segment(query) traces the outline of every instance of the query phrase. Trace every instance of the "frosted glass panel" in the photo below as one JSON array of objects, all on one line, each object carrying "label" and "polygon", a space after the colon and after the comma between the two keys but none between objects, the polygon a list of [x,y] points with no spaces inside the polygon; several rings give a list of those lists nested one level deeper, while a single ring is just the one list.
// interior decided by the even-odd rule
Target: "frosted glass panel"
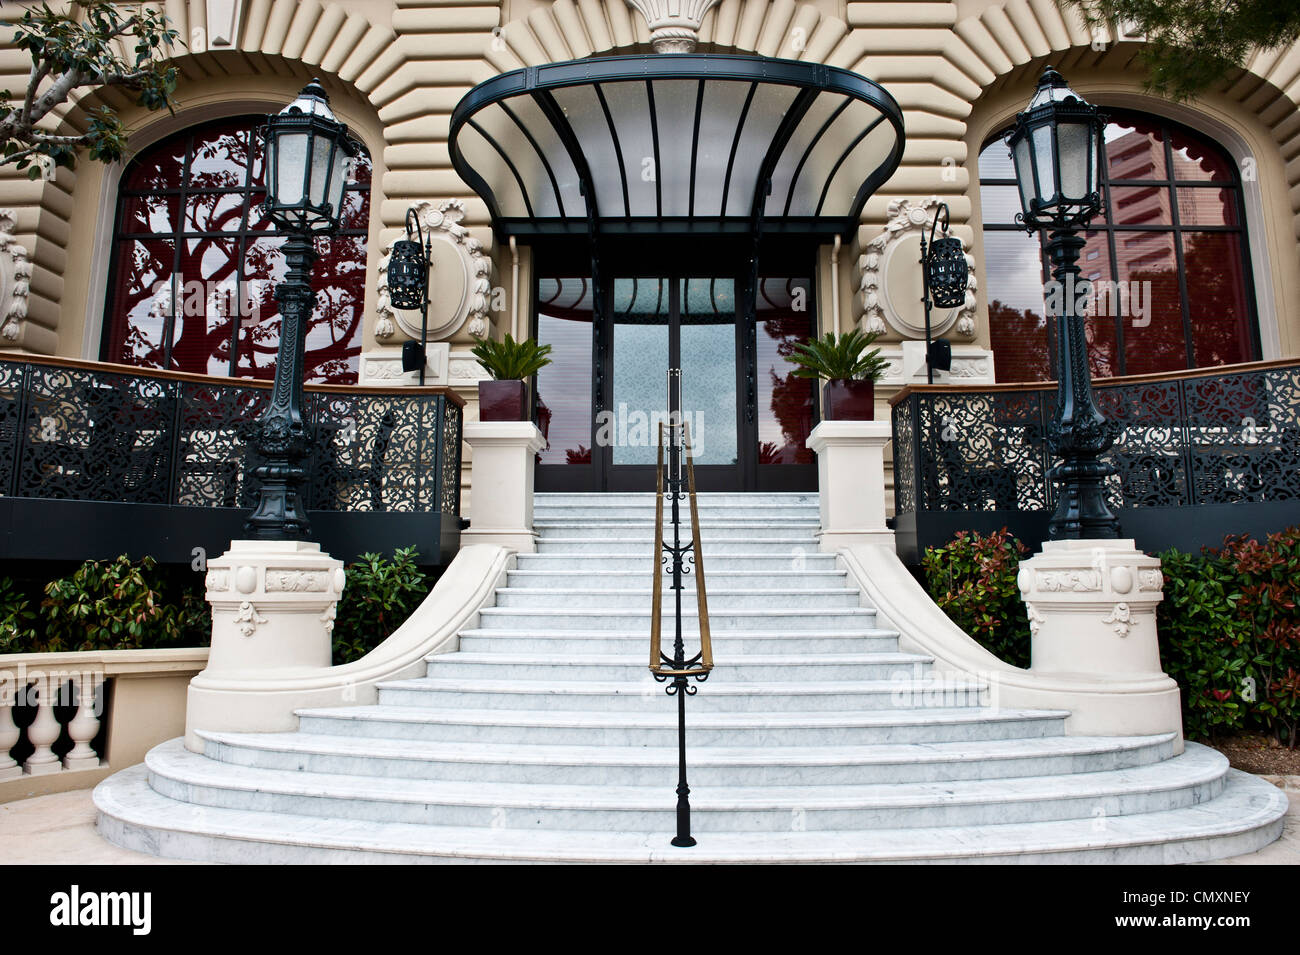
[{"label": "frosted glass panel", "polygon": [[615,279],[614,289],[613,368],[613,398],[610,413],[605,420],[597,422],[597,440],[612,446],[613,465],[652,465],[656,462],[659,423],[667,418],[667,371],[669,366],[670,326],[669,283],[665,278]]}]

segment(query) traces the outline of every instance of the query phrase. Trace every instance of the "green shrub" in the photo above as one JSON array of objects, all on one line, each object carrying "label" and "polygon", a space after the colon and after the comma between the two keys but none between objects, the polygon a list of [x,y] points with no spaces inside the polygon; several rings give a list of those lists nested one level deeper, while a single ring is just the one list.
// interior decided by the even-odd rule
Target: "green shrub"
[{"label": "green shrub", "polygon": [[1162,668],[1180,685],[1185,735],[1195,739],[1208,739],[1224,732],[1233,732],[1244,728],[1247,714],[1241,699],[1247,673],[1248,651],[1236,605],[1240,598],[1234,573],[1226,561],[1210,555],[1197,556],[1171,550],[1159,554],[1164,578],[1164,598],[1156,609]]},{"label": "green shrub", "polygon": [[427,575],[415,564],[416,547],[396,549],[391,560],[374,553],[362,554],[360,559],[347,567],[346,587],[338,606],[333,636],[333,661],[336,666],[360,658],[384,640],[411,615],[429,592],[431,585]]},{"label": "green shrub", "polygon": [[6,578],[0,578],[0,654],[27,652],[38,640],[38,605],[19,582]]},{"label": "green shrub", "polygon": [[1029,553],[1027,549],[1004,528],[988,535],[964,531],[957,533],[953,540],[944,546],[927,548],[922,563],[927,590],[952,621],[1000,659],[1017,666],[1026,667],[1030,664],[1030,639],[1027,612],[1016,582],[1020,559]]},{"label": "green shrub", "polygon": [[175,646],[201,646],[209,644],[211,628],[209,608],[203,598],[200,577],[191,572],[170,573],[161,569],[153,558],[145,557],[136,563],[123,556],[111,561],[86,561],[69,576],[51,581],[45,588],[40,625],[27,652],[127,649],[152,649]]}]

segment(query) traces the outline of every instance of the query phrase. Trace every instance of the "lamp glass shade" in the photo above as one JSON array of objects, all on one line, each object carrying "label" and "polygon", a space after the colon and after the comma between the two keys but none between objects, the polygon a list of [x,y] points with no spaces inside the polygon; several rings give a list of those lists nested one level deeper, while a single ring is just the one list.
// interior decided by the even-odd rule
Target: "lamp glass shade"
[{"label": "lamp glass shade", "polygon": [[1019,220],[1030,228],[1072,228],[1084,225],[1100,210],[1099,175],[1101,159],[1100,145],[1103,122],[1097,110],[1072,91],[1058,72],[1049,67],[1043,74],[1028,108],[1017,116],[1016,126],[1008,137],[1022,208]]},{"label": "lamp glass shade", "polygon": [[349,160],[360,149],[343,124],[339,123],[330,109],[325,90],[314,80],[281,112],[268,118],[264,133],[267,159],[267,187],[266,212],[272,220],[297,231],[330,232],[337,228],[341,214]]}]

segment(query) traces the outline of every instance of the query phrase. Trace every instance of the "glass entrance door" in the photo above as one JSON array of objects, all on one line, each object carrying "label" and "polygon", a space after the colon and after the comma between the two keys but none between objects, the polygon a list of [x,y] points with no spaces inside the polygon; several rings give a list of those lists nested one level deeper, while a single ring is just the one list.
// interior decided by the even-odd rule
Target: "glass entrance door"
[{"label": "glass entrance door", "polygon": [[[735,276],[692,277],[691,276],[614,277],[609,283],[609,323],[603,367],[608,370],[607,399],[597,419],[596,446],[602,457],[605,487],[610,490],[650,490],[654,487],[659,425],[680,410],[690,427],[695,454],[697,484],[703,489],[737,489],[743,486],[739,456],[739,377],[740,357]],[[680,369],[680,394],[669,391],[668,369]]]}]

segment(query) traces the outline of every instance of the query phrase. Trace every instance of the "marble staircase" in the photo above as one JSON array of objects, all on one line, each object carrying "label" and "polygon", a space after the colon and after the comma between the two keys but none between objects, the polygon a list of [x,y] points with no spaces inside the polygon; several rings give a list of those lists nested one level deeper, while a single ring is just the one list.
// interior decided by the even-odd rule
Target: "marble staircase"
[{"label": "marble staircase", "polygon": [[[1063,711],[1006,709],[979,676],[938,674],[927,656],[900,649],[899,634],[880,624],[834,555],[818,553],[816,495],[701,495],[705,567],[717,670],[688,702],[688,745],[696,848],[673,849],[676,766],[675,703],[647,673],[653,495],[537,495],[538,553],[519,555],[505,585],[452,652],[428,657],[426,676],[382,684],[377,705],[302,709],[297,733],[204,732],[201,756],[173,740],[96,789],[99,831],[116,844],[170,857],[236,862],[910,862],[1173,862],[1205,860],[1254,851],[1280,834],[1286,798],[1272,787],[1235,771],[1213,750],[1190,743],[1180,755],[1174,735],[1114,738],[1066,736]],[[693,590],[686,595],[687,632],[698,633]]]}]

